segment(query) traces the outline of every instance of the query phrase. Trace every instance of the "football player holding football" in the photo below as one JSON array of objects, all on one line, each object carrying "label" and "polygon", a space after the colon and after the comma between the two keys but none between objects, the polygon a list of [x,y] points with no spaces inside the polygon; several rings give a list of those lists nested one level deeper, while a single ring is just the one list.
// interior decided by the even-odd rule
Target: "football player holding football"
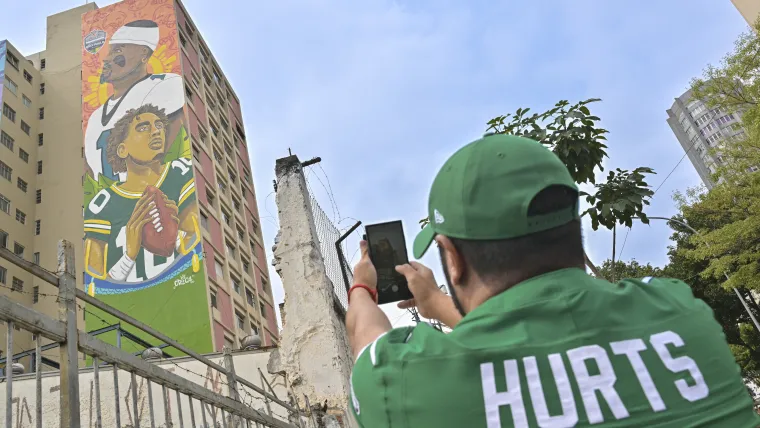
[{"label": "football player holding football", "polygon": [[[176,255],[188,253],[200,239],[192,164],[190,159],[182,158],[165,163],[164,158],[167,150],[166,131],[169,121],[163,110],[150,103],[127,112],[115,125],[108,139],[106,150],[108,162],[115,173],[126,173],[126,179],[98,192],[85,208],[84,219],[86,269],[95,278],[129,282],[147,281],[165,271],[172,263]],[[170,256],[162,256],[148,251],[146,247],[165,247],[168,243]],[[164,241],[145,244],[144,240],[147,236]],[[168,236],[164,230],[178,230],[175,236]],[[144,229],[153,227],[156,233],[144,233]]]}]

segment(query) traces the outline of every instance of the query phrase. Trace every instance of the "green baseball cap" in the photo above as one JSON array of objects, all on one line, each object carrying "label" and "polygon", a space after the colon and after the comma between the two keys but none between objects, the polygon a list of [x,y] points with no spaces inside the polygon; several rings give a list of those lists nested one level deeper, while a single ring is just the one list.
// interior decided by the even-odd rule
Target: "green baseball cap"
[{"label": "green baseball cap", "polygon": [[553,152],[538,142],[522,137],[499,134],[487,134],[482,138],[466,145],[449,158],[435,177],[430,193],[428,209],[430,222],[416,237],[413,246],[413,255],[419,259],[424,255],[437,234],[455,238],[473,240],[492,240],[516,238],[560,226],[580,217],[578,205],[549,214],[528,216],[528,207],[538,193],[550,186],[560,185],[578,189],[567,168]]}]

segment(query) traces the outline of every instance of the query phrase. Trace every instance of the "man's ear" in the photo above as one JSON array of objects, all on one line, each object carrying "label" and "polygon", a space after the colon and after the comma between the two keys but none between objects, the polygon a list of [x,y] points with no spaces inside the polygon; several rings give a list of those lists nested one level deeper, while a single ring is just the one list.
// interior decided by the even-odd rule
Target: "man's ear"
[{"label": "man's ear", "polygon": [[119,158],[124,159],[128,156],[128,152],[126,146],[122,143],[117,146],[117,150],[116,152],[119,157]]},{"label": "man's ear", "polygon": [[448,237],[441,235],[437,235],[435,238],[437,245],[444,250],[443,252],[448,270],[449,279],[453,285],[463,286],[467,268],[464,259],[453,243]]}]

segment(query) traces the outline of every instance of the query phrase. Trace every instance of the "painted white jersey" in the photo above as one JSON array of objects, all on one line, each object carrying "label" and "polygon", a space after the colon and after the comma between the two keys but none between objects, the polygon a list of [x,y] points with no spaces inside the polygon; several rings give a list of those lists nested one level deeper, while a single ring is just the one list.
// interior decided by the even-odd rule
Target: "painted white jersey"
[{"label": "painted white jersey", "polygon": [[151,104],[159,108],[163,108],[167,116],[183,108],[185,100],[183,80],[179,74],[161,74],[149,75],[136,83],[119,99],[109,99],[90,116],[85,131],[85,154],[87,162],[93,172],[93,179],[98,180],[100,173],[111,179],[121,181],[126,177],[119,177],[114,174],[105,157],[107,140],[110,133],[117,121],[123,117],[128,110],[135,109],[146,104]]}]

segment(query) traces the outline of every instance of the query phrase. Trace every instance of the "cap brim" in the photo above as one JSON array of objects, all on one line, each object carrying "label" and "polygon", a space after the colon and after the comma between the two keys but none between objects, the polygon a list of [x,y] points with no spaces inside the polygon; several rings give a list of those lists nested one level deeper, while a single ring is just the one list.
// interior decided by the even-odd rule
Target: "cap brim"
[{"label": "cap brim", "polygon": [[414,241],[413,246],[413,254],[416,259],[420,259],[424,255],[435,238],[436,234],[430,224],[428,224],[419,232]]}]

